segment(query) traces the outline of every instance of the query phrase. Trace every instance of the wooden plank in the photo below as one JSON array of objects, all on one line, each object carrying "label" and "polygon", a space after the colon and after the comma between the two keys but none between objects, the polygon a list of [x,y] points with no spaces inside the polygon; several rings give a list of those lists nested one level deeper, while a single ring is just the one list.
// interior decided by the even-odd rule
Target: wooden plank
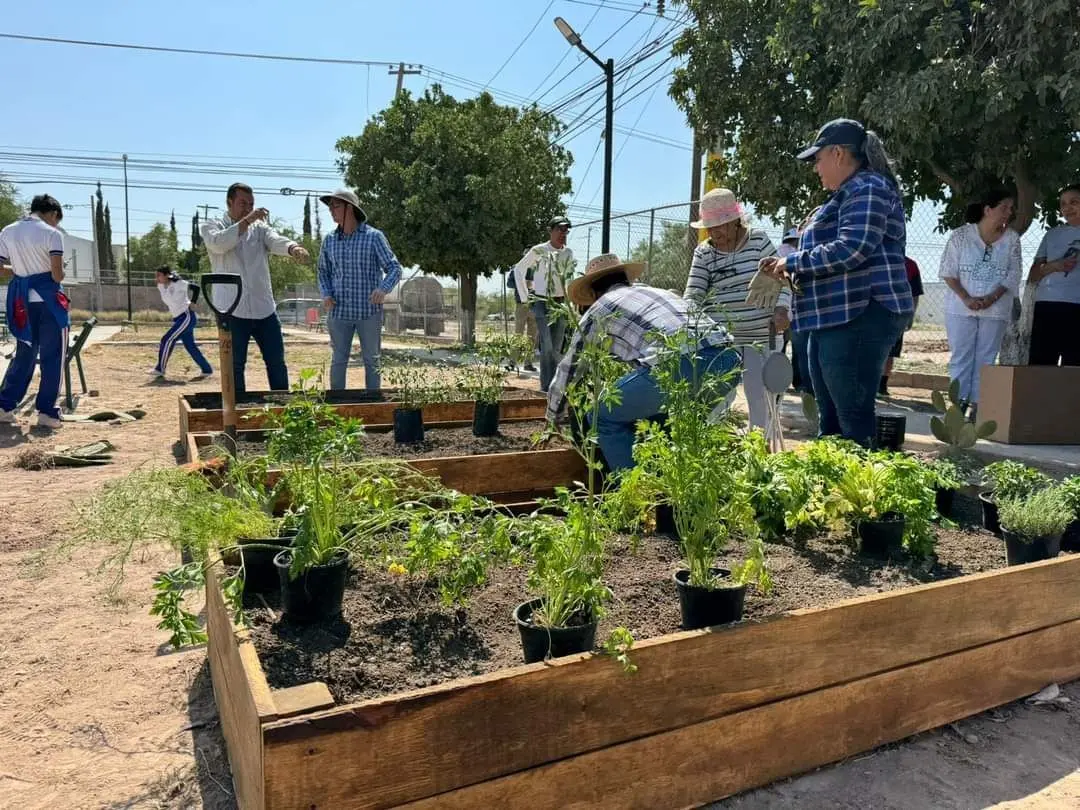
[{"label": "wooden plank", "polygon": [[[1080,621],[1074,621],[669,732],[648,737],[405,805],[412,810],[478,810],[498,807],[537,810],[583,810],[587,808],[619,808],[623,810],[651,810],[696,806],[803,772],[960,719],[1033,693],[1048,684],[1080,677]],[[332,805],[343,809],[367,805],[348,801]],[[277,797],[271,788],[268,807],[279,807]]]},{"label": "wooden plank", "polygon": [[[344,707],[266,726],[267,787],[282,806],[387,807],[663,731],[672,730],[763,704],[1080,618],[1080,555],[852,600],[825,608],[796,611],[761,623],[676,634],[640,642],[631,653],[639,672],[629,678],[604,656],[562,659]],[[324,779],[324,773],[342,767],[333,780]]]},{"label": "wooden plank", "polygon": [[584,479],[586,471],[580,456],[573,449],[558,449],[468,456],[415,459],[409,462],[417,470],[438,476],[445,485],[467,494],[483,494],[505,492],[518,492],[564,486]]},{"label": "wooden plank", "polygon": [[264,806],[263,751],[262,723],[277,719],[267,686],[263,695],[259,682],[262,671],[252,644],[235,633],[216,577],[207,577],[206,596],[209,641],[208,652],[213,688],[230,761],[237,801],[241,810],[262,810]]},{"label": "wooden plank", "polygon": [[189,463],[199,461],[199,448],[209,445],[211,440],[209,434],[205,433],[188,433],[185,442],[185,452],[186,458]]},{"label": "wooden plank", "polygon": [[278,719],[281,719],[319,710],[327,709],[334,706],[335,702],[326,684],[320,681],[315,681],[291,687],[271,690],[271,694]]},{"label": "wooden plank", "polygon": [[186,443],[187,436],[189,432],[189,420],[191,408],[184,395],[178,395],[178,402],[179,428],[179,439],[183,447]]}]

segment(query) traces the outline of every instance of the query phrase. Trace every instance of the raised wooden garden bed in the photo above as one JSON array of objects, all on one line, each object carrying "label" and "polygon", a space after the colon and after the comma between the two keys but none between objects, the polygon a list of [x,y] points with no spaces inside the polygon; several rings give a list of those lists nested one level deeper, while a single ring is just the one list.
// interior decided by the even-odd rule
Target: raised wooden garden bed
[{"label": "raised wooden garden bed", "polygon": [[701,804],[807,770],[954,721],[1080,675],[1080,555],[844,601],[826,608],[793,611],[762,622],[669,635],[637,643],[632,654],[639,672],[627,676],[609,658],[587,655],[510,669],[403,694],[334,707],[325,684],[317,683],[271,690],[247,632],[233,627],[216,579],[207,586],[210,666],[241,808],[553,808],[676,808]]},{"label": "raised wooden garden bed", "polygon": [[[368,426],[379,426],[392,424],[395,405],[391,400],[361,390],[325,391],[325,399],[341,416],[359,418]],[[203,392],[194,394],[182,394],[179,398],[179,426],[181,443],[186,442],[189,433],[223,430],[220,393]],[[507,386],[501,406],[501,420],[514,421],[544,418],[547,398],[538,391]],[[280,413],[288,392],[248,392],[244,400],[237,403],[239,427],[251,429],[261,427],[264,422],[263,407],[276,401],[282,404],[271,408],[271,412]],[[423,409],[425,424],[432,425],[438,423],[472,421],[474,404],[471,400],[434,404]],[[388,397],[394,392],[387,390],[382,393]]]}]

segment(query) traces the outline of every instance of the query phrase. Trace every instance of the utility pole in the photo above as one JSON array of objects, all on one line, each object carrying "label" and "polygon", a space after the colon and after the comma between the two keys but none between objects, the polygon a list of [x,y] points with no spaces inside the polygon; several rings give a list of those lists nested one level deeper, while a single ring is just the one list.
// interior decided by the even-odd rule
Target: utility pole
[{"label": "utility pole", "polygon": [[694,228],[689,227],[689,223],[696,221],[699,217],[699,201],[701,197],[702,175],[702,154],[701,143],[695,128],[693,140],[692,171],[690,189],[690,214],[689,218],[687,243],[689,252],[693,252],[698,243],[698,234]]},{"label": "utility pole", "polygon": [[130,254],[130,222],[128,196],[128,178],[127,167],[128,157],[126,153],[122,155],[124,178],[126,241],[125,248],[125,275],[127,291],[127,316],[129,322],[133,320],[132,309],[131,275]]},{"label": "utility pole", "polygon": [[400,62],[397,68],[390,67],[388,70],[388,75],[397,75],[397,81],[395,98],[400,95],[403,89],[403,80],[406,75],[420,75],[423,71],[419,69],[413,69],[413,66]]},{"label": "utility pole", "polygon": [[205,204],[201,205],[196,205],[195,208],[199,209],[203,209],[203,217],[204,221],[208,218],[208,214],[209,210],[219,210],[219,207]]}]

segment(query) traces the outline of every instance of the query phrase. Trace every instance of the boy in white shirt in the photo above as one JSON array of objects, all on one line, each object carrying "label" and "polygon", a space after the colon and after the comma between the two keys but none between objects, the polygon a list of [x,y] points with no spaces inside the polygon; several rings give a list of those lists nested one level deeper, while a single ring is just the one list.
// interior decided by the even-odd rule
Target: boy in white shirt
[{"label": "boy in white shirt", "polygon": [[36,366],[40,361],[41,377],[36,401],[37,425],[52,428],[61,427],[60,412],[56,406],[70,321],[68,300],[61,286],[63,278],[63,238],[58,226],[63,216],[61,204],[50,195],[37,195],[32,201],[29,216],[10,224],[0,232],[0,277],[9,277],[6,307],[9,328],[17,343],[16,353],[0,385],[0,423],[15,424],[15,410],[27,392]]},{"label": "boy in white shirt", "polygon": [[161,296],[173,319],[173,323],[165,333],[160,343],[157,363],[150,373],[153,378],[163,378],[168,361],[177,342],[181,342],[200,369],[201,373],[195,380],[208,376],[212,373],[212,368],[195,342],[194,331],[198,322],[194,309],[200,293],[199,287],[186,281],[168,267],[163,267],[156,271],[157,285]]}]

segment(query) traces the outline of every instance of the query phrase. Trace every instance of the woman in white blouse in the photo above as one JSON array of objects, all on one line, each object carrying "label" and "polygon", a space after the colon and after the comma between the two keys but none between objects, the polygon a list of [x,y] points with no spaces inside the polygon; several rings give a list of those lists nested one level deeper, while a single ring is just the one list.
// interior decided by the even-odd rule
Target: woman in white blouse
[{"label": "woman in white blouse", "polygon": [[940,277],[950,289],[946,306],[946,329],[951,352],[950,377],[960,382],[960,399],[971,405],[970,418],[974,420],[979,399],[979,379],[982,367],[995,363],[1012,312],[1021,277],[1020,235],[1007,227],[1015,210],[1012,191],[996,189],[988,192],[978,201],[968,206],[965,217],[968,223],[951,232],[941,260]]}]

